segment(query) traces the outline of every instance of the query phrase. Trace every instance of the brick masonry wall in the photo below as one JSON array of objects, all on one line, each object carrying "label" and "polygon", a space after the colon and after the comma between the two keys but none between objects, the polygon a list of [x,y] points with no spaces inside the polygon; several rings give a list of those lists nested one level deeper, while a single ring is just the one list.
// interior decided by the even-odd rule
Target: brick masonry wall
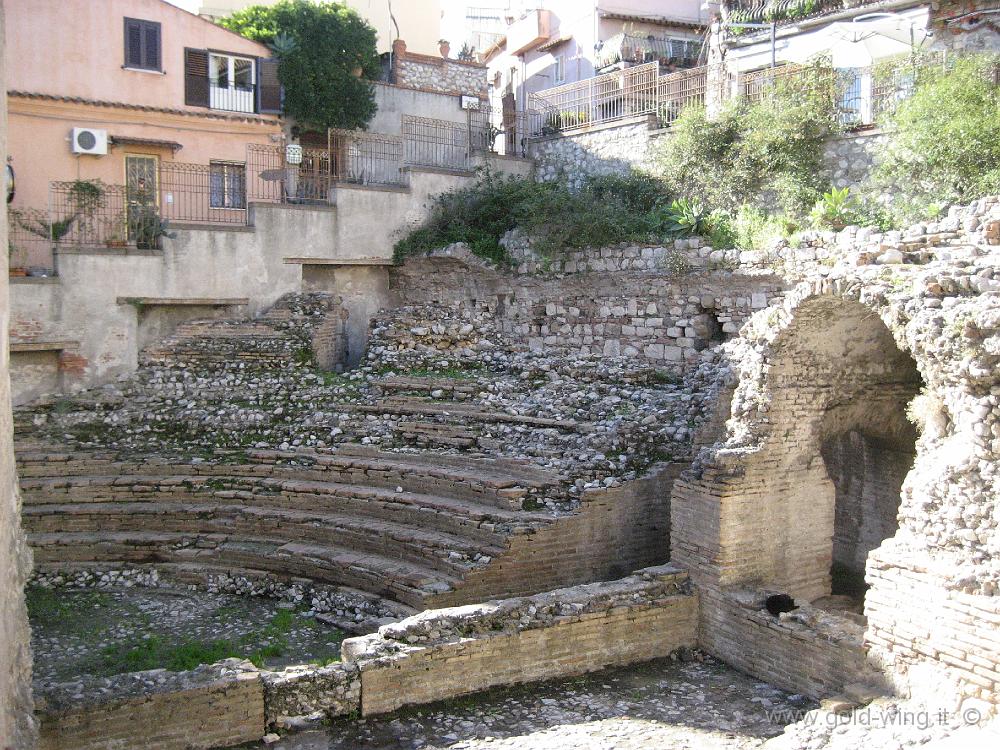
[{"label": "brick masonry wall", "polygon": [[[700,643],[721,658],[788,687],[817,695],[840,687],[837,682],[886,679],[901,693],[939,702],[968,696],[999,702],[1000,642],[993,636],[1000,612],[995,505],[1000,408],[997,404],[997,334],[1000,318],[996,294],[1000,205],[994,197],[952,207],[944,219],[889,233],[854,230],[823,238],[792,252],[834,252],[826,268],[798,268],[805,280],[785,293],[781,304],[755,314],[724,350],[736,380],[723,431],[672,488],[672,561],[687,568],[702,597]],[[858,637],[844,637],[850,616],[829,614],[814,602],[829,595],[837,485],[847,474],[822,448],[855,431],[894,454],[892,471],[850,477],[864,481],[865,502],[880,507],[878,521],[858,535],[854,556],[867,554],[866,630]],[[792,594],[801,610],[772,619],[762,613],[764,595],[779,592]],[[842,654],[830,653],[822,639],[833,638]],[[866,663],[878,667],[882,675],[854,669]],[[907,466],[906,455],[915,442],[915,461]],[[887,503],[900,500],[892,522]]]},{"label": "brick masonry wall", "polygon": [[487,567],[472,573],[454,591],[434,597],[429,601],[434,607],[452,606],[467,602],[482,601],[503,592],[508,596],[523,595],[546,589],[617,578],[637,569],[665,563],[669,560],[670,488],[682,468],[682,464],[670,464],[646,477],[615,488],[588,491],[584,494],[582,506],[577,513],[545,528],[509,537],[506,552]]},{"label": "brick masonry wall", "polygon": [[[676,568],[650,568],[622,581],[564,589],[525,599],[420,614],[371,636],[344,641],[345,659],[360,664],[362,679],[362,715],[384,713],[409,704],[425,703],[501,685],[582,674],[614,664],[626,664],[664,656],[682,647],[696,645],[697,597],[687,592],[685,575]],[[523,620],[550,618],[541,628],[536,622],[512,631],[508,623],[523,621],[508,614],[508,608],[521,615],[534,611]],[[477,625],[484,628],[467,637],[457,636],[457,626],[466,632]]]},{"label": "brick masonry wall", "polygon": [[624,579],[555,590],[525,598],[513,598],[454,609],[429,610],[379,629],[378,633],[343,642],[344,663],[320,667],[303,665],[276,672],[259,672],[249,663],[231,659],[184,673],[141,672],[108,679],[85,678],[80,685],[50,689],[39,707],[42,730],[41,750],[145,749],[180,750],[221,747],[259,740],[266,730],[293,727],[297,717],[322,713],[330,717],[360,711],[370,714],[461,695],[492,686],[580,674],[610,666],[666,656],[677,649],[695,646],[698,600],[688,587],[685,573],[668,565],[641,570]]},{"label": "brick masonry wall", "polygon": [[112,688],[85,680],[81,690],[86,696],[82,701],[76,699],[75,690],[67,695],[52,694],[39,708],[41,731],[39,750],[104,750],[108,748],[156,748],[160,750],[192,750],[227,746],[261,739],[264,726],[264,703],[260,675],[249,663],[230,660],[191,672],[157,675],[139,673],[123,678]]},{"label": "brick masonry wall", "polygon": [[833,695],[849,684],[879,684],[883,677],[867,659],[862,645],[863,629],[860,625],[842,627],[837,631],[813,626],[808,620],[781,619],[773,616],[751,597],[740,597],[732,593],[699,587],[700,608],[699,646],[720,657],[733,666],[784,689],[817,698]]}]

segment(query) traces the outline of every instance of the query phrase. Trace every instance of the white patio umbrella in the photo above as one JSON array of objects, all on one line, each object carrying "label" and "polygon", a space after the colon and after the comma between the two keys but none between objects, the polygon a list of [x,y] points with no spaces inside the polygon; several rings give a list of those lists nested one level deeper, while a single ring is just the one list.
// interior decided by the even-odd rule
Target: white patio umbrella
[{"label": "white patio umbrella", "polygon": [[814,32],[797,37],[780,54],[786,61],[802,63],[821,55],[831,58],[834,68],[857,68],[871,66],[876,60],[915,51],[930,35],[921,19],[911,19],[887,14],[853,21],[832,23]]}]

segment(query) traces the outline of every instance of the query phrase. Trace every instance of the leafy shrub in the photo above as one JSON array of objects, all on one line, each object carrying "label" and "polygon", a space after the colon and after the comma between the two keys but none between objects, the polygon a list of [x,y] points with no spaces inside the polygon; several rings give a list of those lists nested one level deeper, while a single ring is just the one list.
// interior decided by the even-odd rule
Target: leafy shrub
[{"label": "leafy shrub", "polygon": [[886,122],[890,135],[867,189],[890,196],[889,210],[899,222],[928,218],[945,203],[970,201],[978,196],[1000,193],[1000,90],[996,77],[1000,59],[997,54],[978,54],[956,59],[950,67],[930,66],[919,69],[916,89],[912,96],[899,103],[895,112]]},{"label": "leafy shrub", "polygon": [[836,129],[836,109],[829,88],[830,78],[818,69],[815,73],[793,80],[776,82],[772,91],[758,103],[737,100],[728,104],[716,118],[709,120],[703,107],[689,107],[684,110],[654,157],[660,175],[672,190],[711,209],[726,209],[749,202],[796,213],[809,211],[823,189],[822,166],[822,144]]},{"label": "leafy shrub", "polygon": [[465,242],[475,254],[501,264],[511,262],[499,239],[516,227],[531,238],[533,250],[541,256],[552,256],[563,248],[600,247],[624,241],[661,240],[668,234],[661,206],[668,204],[670,196],[659,181],[643,175],[594,177],[575,193],[560,183],[537,183],[530,179],[506,177],[484,170],[473,185],[436,196],[424,223],[396,243],[393,254],[398,261],[408,256],[425,253],[452,243]]},{"label": "leafy shrub", "polygon": [[835,229],[840,229],[856,220],[858,209],[858,202],[849,187],[840,188],[831,187],[830,191],[824,193],[814,206],[810,215],[811,223],[817,227],[831,227]]}]

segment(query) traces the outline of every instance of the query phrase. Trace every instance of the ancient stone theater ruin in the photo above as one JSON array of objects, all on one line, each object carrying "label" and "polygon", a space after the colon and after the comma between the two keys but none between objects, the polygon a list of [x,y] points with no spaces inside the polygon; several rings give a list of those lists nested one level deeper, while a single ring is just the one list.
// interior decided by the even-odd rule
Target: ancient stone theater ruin
[{"label": "ancient stone theater ruin", "polygon": [[571,675],[697,649],[767,682],[842,712],[876,699],[931,699],[988,713],[999,697],[997,456],[1000,451],[1000,201],[987,197],[902,233],[857,229],[805,235],[800,246],[768,253],[715,250],[692,238],[666,246],[624,245],[574,252],[542,268],[515,235],[509,242],[517,267],[500,270],[457,244],[388,269],[390,304],[375,316],[361,365],[344,370],[345,314],[335,290],[287,295],[260,317],[193,320],[145,350],[137,373],[69,397],[52,397],[16,411],[16,448],[36,589],[191,591],[302,607],[348,633],[339,661],[274,667],[234,658],[182,672],[134,672],[108,677],[35,675],[43,747],[173,747],[233,745],[324,717],[378,714],[496,686]]}]

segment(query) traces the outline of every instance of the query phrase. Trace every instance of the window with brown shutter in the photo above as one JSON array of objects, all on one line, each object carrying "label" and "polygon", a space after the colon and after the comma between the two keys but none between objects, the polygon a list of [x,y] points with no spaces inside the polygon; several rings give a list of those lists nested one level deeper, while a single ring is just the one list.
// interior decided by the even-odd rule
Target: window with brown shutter
[{"label": "window with brown shutter", "polygon": [[199,106],[208,107],[210,103],[209,56],[207,50],[184,48],[185,104],[192,106]]},{"label": "window with brown shutter", "polygon": [[257,67],[258,75],[258,96],[257,109],[258,113],[280,114],[282,110],[282,91],[278,76],[278,61],[273,59],[259,59]]},{"label": "window with brown shutter", "polygon": [[161,71],[161,23],[138,19],[124,18],[124,47],[125,67],[139,69]]}]

